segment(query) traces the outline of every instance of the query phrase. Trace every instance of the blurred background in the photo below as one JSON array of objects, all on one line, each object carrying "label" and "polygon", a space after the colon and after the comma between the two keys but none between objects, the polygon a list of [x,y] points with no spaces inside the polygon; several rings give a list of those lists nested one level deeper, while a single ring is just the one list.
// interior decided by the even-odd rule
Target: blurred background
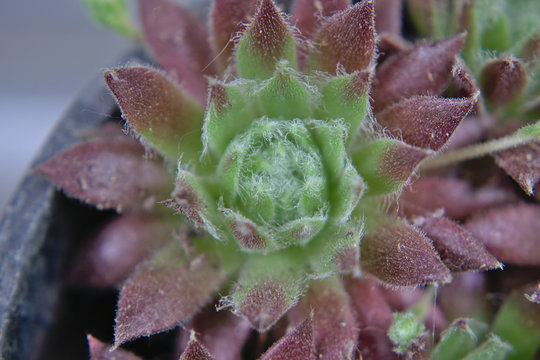
[{"label": "blurred background", "polygon": [[30,162],[46,139],[54,124],[70,101],[85,84],[93,78],[101,75],[105,68],[120,65],[117,61],[133,45],[129,40],[100,28],[89,19],[80,0],[24,0],[24,1],[3,1],[0,14],[0,213]]}]

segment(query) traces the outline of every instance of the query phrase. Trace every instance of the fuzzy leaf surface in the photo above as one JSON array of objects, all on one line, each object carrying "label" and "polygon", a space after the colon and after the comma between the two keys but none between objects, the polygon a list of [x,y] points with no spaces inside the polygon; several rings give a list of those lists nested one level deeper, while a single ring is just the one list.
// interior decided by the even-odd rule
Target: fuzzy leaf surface
[{"label": "fuzzy leaf surface", "polygon": [[485,270],[498,268],[502,268],[502,264],[497,261],[485,248],[483,244],[472,235],[471,233],[461,226],[446,218],[442,217],[431,216],[426,218],[417,219],[416,223],[419,227],[433,242],[433,244],[445,265],[453,272],[457,272],[473,270]]},{"label": "fuzzy leaf surface", "polygon": [[347,9],[350,4],[350,0],[296,0],[292,10],[292,14],[295,20],[294,22],[296,26],[306,38],[311,39],[313,34],[318,30],[324,18],[330,16],[339,11]]},{"label": "fuzzy leaf surface", "polygon": [[495,154],[495,158],[498,165],[506,171],[521,187],[528,195],[533,195],[535,186],[540,179],[540,143],[531,143],[507,150],[501,151]]},{"label": "fuzzy leaf surface", "polygon": [[373,86],[374,110],[378,112],[390,105],[402,99],[417,95],[438,95],[445,87],[450,77],[452,68],[455,62],[455,58],[463,45],[464,39],[462,34],[442,41],[421,44],[412,48],[395,54],[386,60],[379,66]]},{"label": "fuzzy leaf surface", "polygon": [[91,204],[101,209],[112,208],[118,211],[140,209],[146,207],[151,208],[155,202],[164,198],[169,191],[169,184],[170,180],[162,165],[157,161],[143,159],[144,150],[137,142],[126,139],[116,141],[96,140],[79,144],[59,154],[37,167],[34,171],[52,181],[70,196]]},{"label": "fuzzy leaf surface", "polygon": [[192,332],[191,338],[183,354],[181,355],[179,360],[216,360],[212,355],[195,337]]},{"label": "fuzzy leaf surface", "polygon": [[464,225],[475,237],[484,243],[488,251],[505,263],[520,265],[529,265],[536,266],[540,265],[540,206],[536,205],[518,205],[514,206],[507,206],[491,210],[487,212],[474,217]]},{"label": "fuzzy leaf surface", "polygon": [[154,69],[143,67],[130,67],[110,70],[105,73],[105,80],[118,102],[123,114],[129,125],[143,139],[143,143],[149,144],[160,152],[176,161],[181,153],[186,161],[197,159],[201,150],[200,140],[203,115],[202,108],[165,76]]},{"label": "fuzzy leaf surface", "polygon": [[318,45],[312,57],[312,68],[324,71],[335,75],[339,65],[341,65],[346,73],[352,73],[358,70],[364,70],[368,69],[374,60],[375,54],[375,35],[374,8],[373,1],[369,0],[365,0],[344,11],[337,13],[324,21],[315,38]]},{"label": "fuzzy leaf surface", "polygon": [[362,269],[373,275],[384,283],[393,286],[415,286],[426,283],[437,282],[448,282],[451,278],[450,272],[440,259],[429,239],[413,227],[405,224],[396,223],[389,225],[384,225],[370,231],[362,240],[360,244],[360,264]]},{"label": "fuzzy leaf surface", "polygon": [[141,336],[147,336],[170,329],[184,321],[203,305],[212,298],[225,279],[225,273],[220,263],[220,259],[208,254],[194,254],[189,258],[185,256],[179,243],[173,242],[148,261],[141,264],[130,278],[126,281],[121,289],[116,319],[115,334],[115,346]]},{"label": "fuzzy leaf surface", "polygon": [[315,360],[314,350],[313,327],[313,319],[309,317],[295,327],[293,331],[286,335],[271,347],[263,356],[260,360],[285,360],[292,359]]},{"label": "fuzzy leaf surface", "polygon": [[202,104],[206,97],[206,82],[203,75],[211,75],[215,73],[211,63],[212,57],[207,41],[208,37],[205,24],[199,20],[187,10],[172,2],[165,0],[139,0],[139,8],[145,37],[148,41],[159,64],[185,89]]},{"label": "fuzzy leaf surface", "polygon": [[495,109],[506,105],[521,94],[525,87],[528,76],[524,67],[518,59],[497,59],[485,65],[482,75],[482,87],[484,96]]},{"label": "fuzzy leaf surface", "polygon": [[475,103],[475,100],[471,98],[455,99],[447,99],[429,96],[416,96],[390,106],[377,115],[377,120],[395,136],[400,138],[408,144],[422,148],[428,148],[435,151],[439,150],[448,140],[462,120],[470,111]]}]

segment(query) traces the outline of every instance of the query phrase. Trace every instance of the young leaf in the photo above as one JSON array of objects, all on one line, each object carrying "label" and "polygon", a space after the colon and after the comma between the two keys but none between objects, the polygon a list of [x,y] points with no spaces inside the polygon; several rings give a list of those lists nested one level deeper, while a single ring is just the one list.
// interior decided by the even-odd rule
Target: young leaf
[{"label": "young leaf", "polygon": [[403,223],[387,224],[371,230],[360,242],[360,268],[373,275],[382,282],[392,286],[416,286],[422,284],[434,282],[449,282],[451,278],[450,272],[442,262],[430,241],[424,235],[414,228]]},{"label": "young leaf", "polygon": [[143,143],[147,143],[173,160],[177,160],[181,153],[184,161],[198,159],[201,148],[200,140],[203,115],[203,109],[161,73],[150,68],[142,67],[115,68],[105,72],[105,79],[109,87],[119,103],[123,116],[134,131],[142,137]]},{"label": "young leaf", "polygon": [[433,244],[445,265],[452,271],[457,272],[473,270],[487,270],[504,267],[500,262],[499,262],[484,248],[483,244],[464,228],[444,217],[429,216],[431,217],[419,218],[415,222],[419,227],[433,242]]},{"label": "young leaf", "polygon": [[[465,360],[481,360],[485,359],[496,360],[504,360],[508,359],[508,355],[512,352],[512,346],[502,341],[499,337],[495,335],[491,335],[485,342],[472,352],[462,359]],[[521,360],[522,358],[518,358]]]},{"label": "young leaf", "polygon": [[420,44],[410,49],[394,54],[379,66],[373,86],[374,109],[377,113],[387,106],[403,99],[416,95],[438,95],[445,87],[450,77],[452,68],[455,62],[456,56],[459,52],[464,42],[464,35],[459,35],[442,41]]},{"label": "young leaf", "polygon": [[518,59],[506,59],[497,59],[489,63],[484,67],[482,75],[482,87],[484,96],[495,109],[506,105],[522,93],[526,84],[528,76],[524,67]]},{"label": "young leaf", "polygon": [[435,151],[439,150],[448,140],[456,128],[465,117],[471,110],[476,102],[475,98],[449,99],[427,96],[415,96],[388,107],[382,112],[377,115],[378,122],[386,128],[396,137],[400,138],[408,144],[422,148],[428,148]]},{"label": "young leaf", "polygon": [[143,159],[144,149],[134,141],[126,139],[112,141],[104,140],[95,140],[79,144],[59,154],[37,167],[34,171],[55,183],[70,196],[94,205],[100,209],[113,208],[118,211],[151,208],[158,201],[164,198],[169,191],[169,177],[164,168],[158,161]]},{"label": "young leaf", "polygon": [[273,0],[261,0],[258,8],[253,20],[248,26],[238,44],[236,51],[237,69],[241,78],[260,79],[269,78],[274,71],[277,63],[282,60],[286,60],[292,68],[296,68],[296,49],[295,42],[289,27],[276,7]]},{"label": "young leaf", "polygon": [[314,351],[313,326],[313,321],[312,317],[307,317],[304,321],[297,325],[295,329],[276,343],[262,356],[261,360],[287,360],[292,359],[315,360]]},{"label": "young leaf", "polygon": [[206,98],[207,86],[204,75],[210,76],[215,73],[211,62],[212,56],[207,41],[208,37],[205,24],[179,5],[167,0],[139,0],[141,18],[145,36],[158,62],[167,72],[171,76],[196,99],[202,104]]},{"label": "young leaf", "polygon": [[318,30],[325,17],[331,16],[337,12],[347,9],[350,4],[350,0],[295,0],[292,12],[292,16],[296,21],[293,22],[296,26],[306,38],[311,39],[313,34]]},{"label": "young leaf", "polygon": [[536,205],[512,205],[494,209],[474,217],[464,225],[475,237],[484,243],[487,249],[496,257],[505,263],[520,265],[530,265],[535,266],[540,265],[540,226],[540,206]]},{"label": "young leaf", "polygon": [[368,70],[373,63],[375,58],[375,30],[373,0],[364,0],[356,5],[325,20],[315,37],[317,43],[317,47],[312,55],[311,64],[313,69],[325,71],[331,74],[336,74],[338,67],[342,67],[345,72],[350,74],[356,71]]},{"label": "young leaf", "polygon": [[394,351],[399,354],[404,354],[411,353],[413,349],[414,343],[418,341],[422,336],[425,330],[425,328],[420,319],[415,314],[408,312],[410,313],[394,313],[393,323],[392,324],[388,331],[388,335],[394,344],[395,346]]},{"label": "young leaf", "polygon": [[462,359],[474,350],[474,349],[481,340],[487,329],[487,325],[473,319],[458,319],[447,329],[441,334],[441,339],[433,351],[431,360],[447,360]]},{"label": "young leaf", "polygon": [[124,284],[120,292],[115,330],[115,347],[141,336],[147,336],[170,329],[188,318],[211,298],[223,283],[226,277],[220,258],[211,254],[193,254],[189,257],[185,256],[181,246],[178,242],[173,242],[155,255],[152,259],[141,264]]}]

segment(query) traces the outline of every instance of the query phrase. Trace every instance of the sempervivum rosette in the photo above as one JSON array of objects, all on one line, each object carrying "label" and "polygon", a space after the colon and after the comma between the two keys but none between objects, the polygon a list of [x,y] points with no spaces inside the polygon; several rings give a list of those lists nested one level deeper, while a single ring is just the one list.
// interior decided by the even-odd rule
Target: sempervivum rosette
[{"label": "sempervivum rosette", "polygon": [[[115,346],[136,338],[164,331],[189,320],[203,335],[237,327],[238,339],[224,333],[204,343],[219,356],[237,357],[249,334],[250,326],[261,332],[267,331],[292,308],[287,319],[297,328],[268,351],[264,359],[298,356],[305,358],[350,358],[357,347],[362,351],[381,343],[385,351],[393,347],[384,333],[392,321],[390,307],[376,282],[395,287],[450,282],[451,272],[496,268],[501,264],[460,226],[444,219],[433,219],[431,225],[448,235],[432,239],[419,226],[392,215],[388,210],[423,160],[437,153],[475,104],[478,94],[474,88],[462,98],[435,97],[445,88],[463,41],[463,35],[402,50],[385,60],[375,72],[377,53],[373,1],[365,0],[351,7],[348,1],[296,0],[291,21],[271,0],[216,0],[211,13],[209,47],[205,26],[181,7],[162,0],[141,0],[140,5],[145,37],[165,73],[142,65],[108,70],[104,76],[122,111],[129,129],[155,158],[143,160],[135,143],[107,135],[72,149],[37,168],[72,195],[98,206],[115,208],[127,213],[108,226],[90,248],[92,258],[83,265],[100,284],[121,285],[115,331]],[[361,299],[381,306],[380,333],[367,333],[364,344],[358,338],[358,323],[369,324],[369,315],[362,313]],[[215,327],[194,314],[217,294],[224,295],[219,304],[245,319],[217,315]],[[189,359],[210,358],[209,352],[192,336],[181,358]],[[185,228],[174,233],[175,223],[181,223],[163,204],[188,218],[198,232]],[[122,254],[123,263],[114,262],[103,249],[109,247]],[[72,167],[75,180],[56,173],[60,166]],[[169,199],[164,198],[167,177],[175,187]],[[123,244],[117,239],[126,228],[135,230]],[[369,96],[372,87],[373,107],[381,122],[373,121]],[[400,351],[414,353],[414,344],[400,344]],[[97,357],[102,348],[95,339],[89,339]],[[339,274],[355,275],[343,282]],[[226,350],[222,339],[230,339]]]}]

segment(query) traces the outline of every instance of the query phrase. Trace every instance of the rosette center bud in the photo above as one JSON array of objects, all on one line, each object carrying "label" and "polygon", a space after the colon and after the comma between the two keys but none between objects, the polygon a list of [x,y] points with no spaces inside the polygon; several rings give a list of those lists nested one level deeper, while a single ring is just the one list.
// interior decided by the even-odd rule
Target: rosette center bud
[{"label": "rosette center bud", "polygon": [[273,120],[263,116],[252,123],[248,130],[236,137],[228,146],[218,166],[218,173],[223,185],[223,210],[229,220],[232,233],[242,247],[250,249],[279,249],[287,246],[305,244],[320,231],[326,222],[329,208],[328,204],[329,200],[327,176],[321,153],[311,134],[309,127],[301,120]]}]

